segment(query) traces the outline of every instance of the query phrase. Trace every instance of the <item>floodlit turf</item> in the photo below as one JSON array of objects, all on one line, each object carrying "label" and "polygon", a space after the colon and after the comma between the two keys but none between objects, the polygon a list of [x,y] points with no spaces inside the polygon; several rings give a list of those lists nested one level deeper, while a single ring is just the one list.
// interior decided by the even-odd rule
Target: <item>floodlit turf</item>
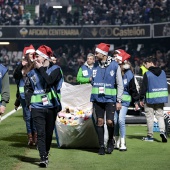
[{"label": "floodlit turf", "polygon": [[[146,134],[146,126],[127,126],[127,144],[128,152],[121,152],[116,150],[110,155],[99,156],[97,153],[97,150],[68,149],[58,149],[56,144],[55,135],[53,142],[51,150],[51,154],[49,157],[50,162],[48,168],[48,169],[67,170],[106,170],[137,170],[141,169],[150,170],[159,170],[161,169],[168,170],[170,166],[169,156],[170,154],[170,143],[162,143],[159,136],[159,132],[154,134],[155,142],[145,142],[140,139]],[[39,159],[38,151],[34,148],[30,149],[26,146],[27,141],[25,131],[25,125],[22,116],[21,111],[20,111],[11,116],[5,120],[0,124],[0,158],[1,169],[8,170],[12,169],[15,170],[30,170],[39,169],[38,165]]]},{"label": "floodlit turf", "polygon": [[[55,134],[49,158],[50,162],[48,168],[50,170],[142,170],[168,170],[170,166],[170,137],[168,143],[162,143],[158,132],[154,133],[155,142],[146,142],[141,140],[142,137],[146,135],[146,126],[134,125],[136,126],[127,125],[127,138],[126,140],[128,152],[121,152],[115,149],[111,155],[106,155],[102,156],[97,154],[97,150],[67,149],[58,149],[56,143]],[[0,170],[32,170],[41,169],[38,167],[39,157],[38,152],[35,148],[29,149],[27,146],[27,141],[25,124],[23,120],[21,110],[20,110],[15,113],[0,123]],[[11,105],[11,110],[13,109],[13,105]]]},{"label": "floodlit turf", "polygon": [[13,85],[10,85],[10,100],[6,107],[5,113],[7,113],[14,109],[15,108],[14,105],[16,98],[16,93],[17,87],[14,83]]}]

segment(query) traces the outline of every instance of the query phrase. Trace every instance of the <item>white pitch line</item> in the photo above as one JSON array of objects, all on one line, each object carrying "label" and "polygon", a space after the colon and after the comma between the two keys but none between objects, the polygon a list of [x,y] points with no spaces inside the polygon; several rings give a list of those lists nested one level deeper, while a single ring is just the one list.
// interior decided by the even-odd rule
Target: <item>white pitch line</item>
[{"label": "white pitch line", "polygon": [[18,110],[22,108],[23,107],[18,107],[18,109],[16,111],[15,109],[11,111],[3,116],[0,116],[0,121],[4,120],[5,119],[9,116],[16,112]]}]

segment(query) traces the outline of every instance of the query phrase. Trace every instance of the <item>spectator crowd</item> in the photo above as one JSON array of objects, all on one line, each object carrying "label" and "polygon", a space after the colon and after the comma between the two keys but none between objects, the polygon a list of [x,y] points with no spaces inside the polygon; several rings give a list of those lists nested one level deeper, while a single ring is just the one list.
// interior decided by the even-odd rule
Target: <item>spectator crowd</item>
[{"label": "spectator crowd", "polygon": [[32,18],[31,12],[24,7],[29,4],[33,5],[37,4],[37,0],[0,0],[0,25],[19,25],[25,18],[26,22],[25,21],[26,25],[30,25],[30,19],[34,25],[114,25],[137,24],[143,24],[163,22],[170,22],[170,0],[79,0],[69,1],[71,5],[67,7],[67,10],[55,9],[47,2],[40,5],[39,13],[33,14],[36,16]]},{"label": "spectator crowd", "polygon": [[[114,47],[115,50],[120,48],[126,50],[131,56],[130,61],[132,64],[134,71],[135,74],[138,75],[140,71],[140,67],[142,64],[145,57],[153,55],[157,58],[157,64],[155,65],[166,71],[170,78],[170,48],[165,47],[160,44],[152,44],[150,47],[146,45],[142,45],[140,49],[137,48],[136,43],[129,41],[124,46],[124,44],[117,46]],[[87,54],[92,53],[94,54],[95,45],[92,45],[92,46],[79,43],[79,44],[80,45],[76,44],[63,43],[63,45],[61,45],[55,48],[53,48],[55,56],[57,60],[57,65],[61,66],[62,69],[64,73],[71,73],[72,75],[76,75],[80,66],[82,66],[86,60],[87,56]],[[0,62],[9,68],[9,73],[12,78],[13,71],[14,66],[15,68],[16,63],[22,59],[22,52],[20,52],[20,56],[16,51],[12,53],[4,46],[5,47],[1,47],[0,52]],[[113,51],[109,51],[109,56],[113,56]]]},{"label": "spectator crowd", "polygon": [[[82,24],[98,24],[103,25],[101,24],[116,25],[134,24],[149,23],[153,23],[169,21],[170,19],[170,1],[168,0],[90,0],[88,1],[84,1],[78,2],[79,5],[81,10],[82,16],[81,20]],[[78,14],[73,14],[76,15]]]},{"label": "spectator crowd", "polygon": [[31,19],[31,13],[27,10],[25,10],[25,7],[26,3],[31,3],[24,0],[0,0],[0,25],[20,25],[20,24],[25,18],[26,22],[26,25],[30,25],[30,23],[29,23]]},{"label": "spectator crowd", "polygon": [[[36,15],[34,19],[34,25],[43,25],[47,24],[56,25],[63,25],[61,24],[70,25],[95,24],[110,24],[114,25],[121,24],[135,24],[148,23],[163,22],[170,21],[170,0],[112,0],[75,0],[73,4],[75,8],[74,13],[72,10],[68,11],[63,15],[59,11],[55,9],[50,6],[48,6],[48,2],[40,6],[40,16]],[[140,67],[143,63],[143,59],[147,56],[152,55],[156,56],[157,60],[157,65],[169,73],[170,63],[170,49],[165,47],[161,43],[157,44],[153,44],[149,46],[141,44],[139,50],[134,42],[129,41],[125,44],[113,47],[116,49],[120,48],[126,50],[131,56],[131,62],[133,66],[135,74],[139,74]],[[53,49],[57,57],[57,64],[61,66],[63,70],[68,72],[71,71],[75,76],[79,68],[85,61],[88,53],[94,53],[95,46],[89,46],[85,43],[81,44],[75,44],[71,45],[68,43],[63,43],[63,45],[59,46],[55,49]],[[38,0],[0,0],[0,25],[19,25],[22,20],[26,19],[26,25],[30,25],[31,13],[27,10],[25,10],[26,5],[29,4],[36,5]],[[0,59],[1,63],[9,67],[12,75],[13,67],[19,59],[16,53],[8,53],[8,49],[1,47],[0,55]],[[109,55],[114,56],[110,50]],[[65,17],[65,20],[63,22],[63,16]]]}]

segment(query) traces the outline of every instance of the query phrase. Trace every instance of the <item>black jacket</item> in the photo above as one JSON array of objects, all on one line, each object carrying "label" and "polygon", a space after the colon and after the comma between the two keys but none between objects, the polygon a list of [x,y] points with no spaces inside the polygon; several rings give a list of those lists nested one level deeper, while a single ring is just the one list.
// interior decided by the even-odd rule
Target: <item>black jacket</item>
[{"label": "black jacket", "polygon": [[21,78],[22,80],[23,75],[22,74],[22,70],[23,66],[22,63],[19,63],[16,67],[13,73],[13,76],[16,82],[17,83]]},{"label": "black jacket", "polygon": [[22,63],[19,63],[16,67],[13,73],[13,76],[17,85],[16,99],[14,105],[17,107],[21,106],[20,105],[20,99],[19,86],[20,78],[21,80],[23,76],[22,73],[22,69],[23,67]]}]

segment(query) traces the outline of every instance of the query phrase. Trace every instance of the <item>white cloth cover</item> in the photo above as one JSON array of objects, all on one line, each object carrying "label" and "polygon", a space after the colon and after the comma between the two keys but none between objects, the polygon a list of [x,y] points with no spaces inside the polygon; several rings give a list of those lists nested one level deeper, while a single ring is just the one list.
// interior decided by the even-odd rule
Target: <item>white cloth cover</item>
[{"label": "white cloth cover", "polygon": [[[97,148],[99,147],[97,134],[93,123],[93,119],[89,117],[89,119],[77,125],[72,126],[63,124],[56,119],[55,130],[58,147],[63,148]],[[82,109],[89,108],[93,109],[92,108],[92,103],[90,102],[90,98],[92,86],[90,84],[76,85],[71,85],[67,83],[64,83],[61,90],[61,101],[63,110],[66,107],[73,108],[78,107]]]}]

